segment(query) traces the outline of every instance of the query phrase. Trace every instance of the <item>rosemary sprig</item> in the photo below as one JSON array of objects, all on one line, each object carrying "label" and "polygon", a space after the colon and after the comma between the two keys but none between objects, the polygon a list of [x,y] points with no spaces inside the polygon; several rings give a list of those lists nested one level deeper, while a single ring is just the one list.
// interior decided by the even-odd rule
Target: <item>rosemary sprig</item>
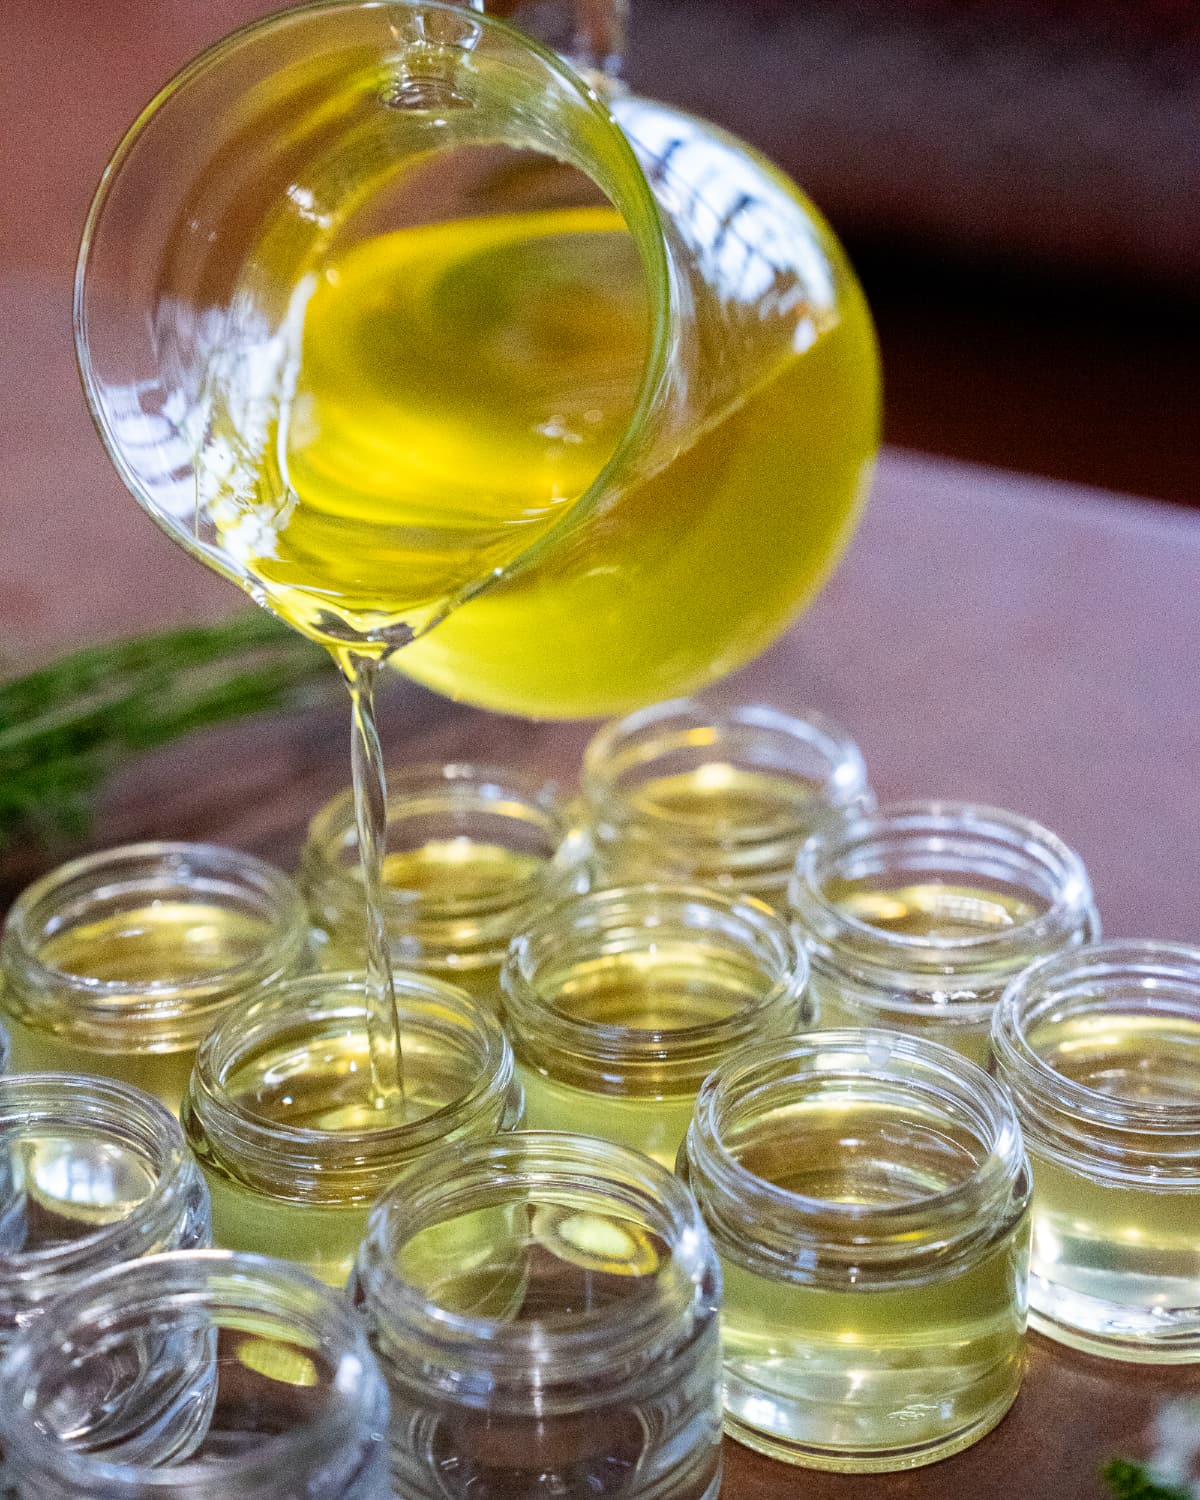
[{"label": "rosemary sprig", "polygon": [[260,712],[327,699],[337,691],[337,676],[326,653],[260,610],[240,612],[223,623],[151,634],[80,650],[48,666],[0,685],[0,849],[20,837],[76,837],[88,831],[95,795],[106,776],[129,755],[169,742],[195,729]]},{"label": "rosemary sprig", "polygon": [[1102,1476],[1114,1500],[1190,1500],[1187,1491],[1158,1483],[1143,1465],[1126,1460],[1110,1461],[1103,1469]]}]

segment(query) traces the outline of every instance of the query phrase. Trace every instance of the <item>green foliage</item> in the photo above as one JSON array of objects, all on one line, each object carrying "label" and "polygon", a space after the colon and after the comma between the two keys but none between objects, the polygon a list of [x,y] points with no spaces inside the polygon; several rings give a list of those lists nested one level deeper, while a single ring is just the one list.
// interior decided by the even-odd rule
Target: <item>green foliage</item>
[{"label": "green foliage", "polygon": [[257,713],[327,699],[337,690],[337,676],[326,653],[259,610],[240,613],[220,624],[182,629],[86,648],[25,676],[0,685],[0,849],[20,836],[43,840],[81,836],[89,827],[95,794],[106,776],[126,758],[206,726]]},{"label": "green foliage", "polygon": [[1157,1483],[1142,1465],[1126,1460],[1114,1460],[1106,1465],[1102,1471],[1103,1478],[1111,1494],[1118,1500],[1190,1500],[1188,1494],[1184,1491]]}]

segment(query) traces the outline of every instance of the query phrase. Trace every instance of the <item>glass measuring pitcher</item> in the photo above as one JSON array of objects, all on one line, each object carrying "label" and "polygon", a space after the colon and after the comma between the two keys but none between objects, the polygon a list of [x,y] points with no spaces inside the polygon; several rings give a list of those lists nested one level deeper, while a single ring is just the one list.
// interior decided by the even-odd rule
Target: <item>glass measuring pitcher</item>
[{"label": "glass measuring pitcher", "polygon": [[[337,651],[382,657],[403,644],[397,665],[455,696],[534,715],[607,712],[689,689],[744,660],[776,633],[829,570],[854,521],[877,441],[877,358],[862,295],[832,235],[789,181],[742,143],[678,111],[587,83],[562,60],[493,17],[425,0],[354,1],[288,10],[235,34],[193,63],[150,104],[117,151],[88,219],[77,285],[77,336],[86,391],[101,435],[133,494],[174,538],[298,628]],[[611,15],[608,5],[581,1],[585,23]]]}]

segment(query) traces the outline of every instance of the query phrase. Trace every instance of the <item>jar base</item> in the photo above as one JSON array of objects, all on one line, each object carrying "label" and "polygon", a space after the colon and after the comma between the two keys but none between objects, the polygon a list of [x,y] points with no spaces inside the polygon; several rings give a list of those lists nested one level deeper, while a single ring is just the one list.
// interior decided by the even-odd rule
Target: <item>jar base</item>
[{"label": "jar base", "polygon": [[1054,1342],[1094,1356],[1134,1363],[1166,1365],[1200,1363],[1200,1314],[1195,1306],[1167,1309],[1116,1303],[1060,1288],[1036,1276],[1031,1278],[1029,1317],[1030,1327]]},{"label": "jar base", "polygon": [[723,1422],[727,1435],[745,1446],[774,1459],[797,1466],[830,1472],[870,1474],[903,1471],[928,1465],[960,1453],[991,1432],[1009,1412],[1018,1393],[1015,1389],[968,1426],[923,1443],[899,1447],[852,1450],[817,1446],[783,1438],[749,1426],[726,1410]]}]

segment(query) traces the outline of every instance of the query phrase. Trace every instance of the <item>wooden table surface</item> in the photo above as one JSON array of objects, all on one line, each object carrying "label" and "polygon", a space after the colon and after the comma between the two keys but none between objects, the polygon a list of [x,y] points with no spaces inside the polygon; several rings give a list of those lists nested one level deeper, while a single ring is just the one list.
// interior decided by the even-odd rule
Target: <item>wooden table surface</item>
[{"label": "wooden table surface", "polygon": [[[868,516],[843,565],[817,603],[783,641],[726,686],[730,696],[825,709],[860,739],[881,797],[933,794],[980,799],[1026,812],[1052,825],[1086,856],[1108,934],[1200,940],[1200,688],[1200,517],[1141,502],[893,452],[884,456]],[[75,240],[90,191],[120,128],[169,69],[240,16],[267,6],[221,0],[200,9],[180,0],[108,0],[81,36],[74,6],[17,6],[5,29],[12,86],[0,90],[0,133],[23,146],[4,182],[0,309],[0,671],[32,664],[66,645],[225,611],[234,601],[230,589],[172,548],[122,491],[90,429],[77,388],[70,347],[69,279]],[[728,1444],[728,1500],[873,1493],[882,1497],[1080,1500],[1101,1494],[1097,1468],[1105,1457],[1142,1454],[1155,1404],[1168,1393],[1200,1390],[1200,1372],[1135,1367],[1074,1356],[1034,1337],[1026,1386],[1012,1413],[996,1432],[960,1457],[912,1474],[867,1479],[826,1476],[778,1465]],[[225,729],[131,765],[110,786],[95,835],[98,844],[140,836],[213,837],[294,862],[307,816],[348,777],[343,715],[324,712]],[[590,727],[495,719],[405,686],[389,695],[383,722],[391,762],[478,753],[538,768],[569,783]]]}]

